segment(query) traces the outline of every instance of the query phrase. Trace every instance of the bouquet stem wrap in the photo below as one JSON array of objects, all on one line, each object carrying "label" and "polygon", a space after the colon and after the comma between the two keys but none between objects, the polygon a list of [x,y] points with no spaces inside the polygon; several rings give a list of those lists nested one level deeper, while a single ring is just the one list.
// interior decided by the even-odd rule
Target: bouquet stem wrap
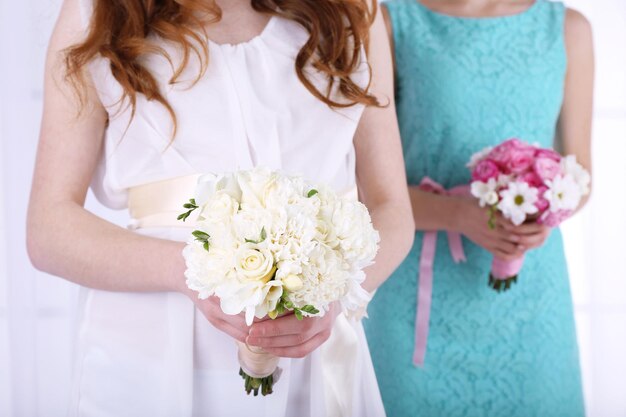
[{"label": "bouquet stem wrap", "polygon": [[272,393],[274,383],[278,381],[281,371],[277,366],[279,361],[279,357],[265,351],[261,348],[250,346],[246,343],[236,341],[238,348],[238,360],[241,368],[240,375],[245,379],[245,388],[248,394],[254,390],[255,397],[261,389],[262,395],[267,395]]},{"label": "bouquet stem wrap", "polygon": [[[424,235],[421,254],[420,258],[417,300],[415,339],[413,358],[413,363],[419,366],[423,366],[425,357],[429,327],[429,321],[431,305],[433,273],[433,268],[436,250],[437,236],[438,231],[426,231]],[[447,190],[441,185],[428,177],[424,177],[419,186],[422,190],[442,195],[464,195],[469,193],[469,186],[463,185]],[[460,233],[448,232],[448,241],[451,254],[455,263],[466,261]]]},{"label": "bouquet stem wrap", "polygon": [[524,256],[510,261],[495,257],[492,262],[489,285],[498,291],[509,289],[511,284],[515,282],[524,262]]}]

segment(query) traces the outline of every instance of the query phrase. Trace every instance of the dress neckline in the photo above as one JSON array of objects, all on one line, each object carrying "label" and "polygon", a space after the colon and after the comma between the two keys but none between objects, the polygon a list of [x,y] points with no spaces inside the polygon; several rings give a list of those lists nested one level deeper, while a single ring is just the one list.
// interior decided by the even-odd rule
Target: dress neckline
[{"label": "dress neckline", "polygon": [[419,0],[408,0],[416,3],[416,5],[427,13],[436,17],[444,19],[455,20],[469,22],[491,22],[501,20],[507,20],[525,17],[533,13],[537,9],[539,4],[543,0],[535,0],[532,5],[531,5],[521,12],[513,14],[493,16],[470,16],[454,15],[436,11],[426,6]]},{"label": "dress neckline", "polygon": [[276,15],[271,15],[269,19],[260,33],[245,41],[234,43],[218,43],[209,38],[208,43],[216,47],[223,48],[231,48],[242,47],[260,42],[272,31],[276,23],[277,17]]}]

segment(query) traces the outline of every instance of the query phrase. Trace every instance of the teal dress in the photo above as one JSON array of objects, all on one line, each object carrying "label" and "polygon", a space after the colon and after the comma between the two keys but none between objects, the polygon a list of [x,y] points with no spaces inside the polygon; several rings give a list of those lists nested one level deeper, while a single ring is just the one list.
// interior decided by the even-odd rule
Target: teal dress
[{"label": "teal dress", "polygon": [[[408,257],[377,293],[368,310],[369,318],[364,322],[379,383],[388,417],[461,417],[465,416],[574,417],[584,414],[578,354],[571,296],[561,234],[558,229],[553,231],[543,247],[528,252],[517,284],[506,293],[497,293],[487,286],[492,257],[488,252],[463,237],[463,245],[468,262],[455,264],[450,254],[446,235],[439,231],[434,266],[430,327],[424,367],[414,366],[413,355],[419,259],[424,234],[417,231],[414,245]],[[506,17],[460,18],[431,11],[414,0],[393,0],[386,3],[392,22],[396,65],[396,102],[409,184],[417,184],[427,175],[447,188],[469,183],[470,177],[466,164],[473,153],[513,136],[551,148],[555,135],[555,127],[562,103],[566,64],[563,34],[565,9],[561,3],[539,0],[523,13]]]}]

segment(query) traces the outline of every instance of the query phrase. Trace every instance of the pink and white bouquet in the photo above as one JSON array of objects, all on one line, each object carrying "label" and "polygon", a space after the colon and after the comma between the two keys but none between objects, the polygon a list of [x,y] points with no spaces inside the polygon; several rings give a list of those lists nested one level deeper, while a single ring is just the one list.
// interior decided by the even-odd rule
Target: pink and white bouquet
[{"label": "pink and white bouquet", "polygon": [[[243,313],[249,326],[255,318],[272,318],[293,312],[299,320],[306,316],[323,316],[333,302],[339,302],[345,311],[359,311],[370,300],[370,294],[360,286],[366,277],[362,269],[372,264],[378,249],[379,235],[373,227],[367,208],[353,197],[339,195],[324,186],[313,186],[302,179],[261,168],[221,175],[207,174],[199,178],[194,198],[183,206],[188,210],[178,218],[185,221],[195,209],[198,215],[194,230],[183,252],[187,267],[185,274],[189,288],[196,291],[201,299],[217,295],[224,313],[234,315]],[[238,342],[240,374],[245,381],[246,393],[269,395],[280,371],[277,367],[278,358],[262,350]]]},{"label": "pink and white bouquet", "polygon": [[[552,150],[528,144],[516,139],[509,139],[495,147],[488,147],[473,155],[468,165],[472,173],[471,194],[478,199],[481,207],[488,207],[491,214],[488,227],[495,228],[495,215],[498,210],[516,226],[528,221],[534,221],[552,227],[556,227],[573,213],[578,206],[583,196],[589,193],[590,175],[576,160],[575,155],[563,156]],[[512,261],[494,258],[489,281],[490,286],[499,291],[508,289],[516,281],[523,264],[523,257]]]}]

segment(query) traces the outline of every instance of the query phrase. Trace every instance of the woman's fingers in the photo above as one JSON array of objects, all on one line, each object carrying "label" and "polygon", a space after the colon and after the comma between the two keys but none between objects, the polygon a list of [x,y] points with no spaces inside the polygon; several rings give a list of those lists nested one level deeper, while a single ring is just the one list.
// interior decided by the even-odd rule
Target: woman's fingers
[{"label": "woman's fingers", "polygon": [[249,335],[254,338],[269,338],[290,335],[295,335],[312,331],[318,322],[320,322],[325,318],[313,317],[307,317],[302,320],[298,320],[294,314],[289,314],[272,320],[268,320],[261,322],[253,323],[250,329]]},{"label": "woman's fingers", "polygon": [[331,332],[330,327],[321,332],[316,334],[316,335],[302,344],[289,347],[283,347],[265,348],[266,351],[280,357],[303,358],[312,352],[325,342],[330,336]]},{"label": "woman's fingers", "polygon": [[233,326],[227,322],[223,320],[217,320],[209,320],[211,324],[219,330],[225,333],[231,337],[243,343],[245,343],[248,336],[247,328],[246,330]]},{"label": "woman's fingers", "polygon": [[542,246],[549,235],[550,231],[546,227],[546,229],[536,234],[522,236],[520,244],[528,248],[536,248]]}]

